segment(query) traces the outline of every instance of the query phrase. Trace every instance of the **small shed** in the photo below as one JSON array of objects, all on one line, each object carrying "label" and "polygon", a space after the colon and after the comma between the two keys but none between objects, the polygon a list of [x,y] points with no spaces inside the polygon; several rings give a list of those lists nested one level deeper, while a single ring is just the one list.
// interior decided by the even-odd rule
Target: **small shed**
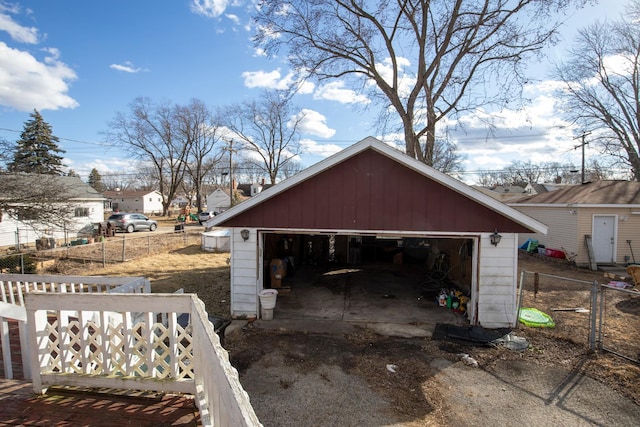
[{"label": "small shed", "polygon": [[236,317],[260,315],[259,291],[270,286],[270,266],[274,259],[286,259],[297,266],[358,265],[358,269],[366,269],[368,265],[395,264],[408,268],[431,268],[446,254],[448,267],[445,271],[468,296],[467,313],[470,324],[493,328],[515,326],[517,319],[517,275],[518,233],[546,233],[546,226],[526,215],[412,158],[372,137],[361,141],[239,204],[208,221],[207,226],[231,228],[231,316]]},{"label": "small shed", "polygon": [[201,238],[201,246],[202,250],[210,252],[230,252],[230,237],[231,233],[229,229],[218,229],[210,231],[203,232]]},{"label": "small shed", "polygon": [[[640,182],[634,181],[602,180],[562,188],[522,199],[510,204],[513,208],[549,226],[547,235],[538,234],[521,236],[519,244],[523,244],[528,238],[533,238],[546,247],[563,251],[573,258],[577,266],[587,266],[591,264],[590,255],[596,264],[622,264],[640,262]],[[588,242],[592,245],[589,249]]]}]

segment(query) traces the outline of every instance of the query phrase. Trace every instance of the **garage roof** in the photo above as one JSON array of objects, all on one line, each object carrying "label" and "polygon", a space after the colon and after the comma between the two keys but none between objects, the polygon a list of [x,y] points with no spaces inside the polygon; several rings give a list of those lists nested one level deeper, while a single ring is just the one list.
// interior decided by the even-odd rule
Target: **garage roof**
[{"label": "garage roof", "polygon": [[209,220],[206,226],[242,227],[276,229],[379,231],[451,232],[460,233],[493,231],[523,233],[546,233],[547,227],[528,216],[418,161],[372,137],[368,137],[361,141]]}]

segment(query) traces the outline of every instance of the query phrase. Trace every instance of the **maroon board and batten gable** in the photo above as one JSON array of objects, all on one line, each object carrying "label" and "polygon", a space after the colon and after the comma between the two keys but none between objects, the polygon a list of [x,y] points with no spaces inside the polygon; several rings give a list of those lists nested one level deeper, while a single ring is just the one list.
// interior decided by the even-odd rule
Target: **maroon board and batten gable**
[{"label": "maroon board and batten gable", "polygon": [[218,224],[222,227],[281,228],[325,230],[381,230],[447,232],[490,232],[496,229],[501,232],[530,233],[528,228],[466,196],[372,149],[367,149],[309,178]]}]

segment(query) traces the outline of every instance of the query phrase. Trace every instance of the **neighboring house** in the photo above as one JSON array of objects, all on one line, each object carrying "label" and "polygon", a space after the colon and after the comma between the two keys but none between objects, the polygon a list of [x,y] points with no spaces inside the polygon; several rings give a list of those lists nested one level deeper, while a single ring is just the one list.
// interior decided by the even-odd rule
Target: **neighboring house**
[{"label": "neighboring house", "polygon": [[188,197],[184,195],[178,195],[172,200],[171,205],[172,207],[183,208],[187,206],[192,205],[191,204]]},{"label": "neighboring house", "polygon": [[141,213],[149,215],[161,215],[163,211],[163,206],[162,204],[163,198],[160,192],[155,190],[151,191],[145,190],[126,190],[124,191],[106,191],[102,193],[107,199],[110,211],[130,212]]},{"label": "neighboring house", "polygon": [[520,236],[520,245],[530,237],[536,240],[547,248],[563,250],[571,256],[575,256],[575,263],[580,266],[589,266],[589,255],[585,241],[585,236],[591,236],[594,261],[602,264],[640,262],[640,182],[618,181],[608,181],[604,180],[565,187],[519,200],[509,205],[549,226],[547,235]]},{"label": "neighboring house", "polygon": [[[50,238],[58,242],[62,241],[66,243],[80,236],[85,237],[92,232],[92,224],[104,221],[104,197],[94,189],[78,177],[72,176],[52,176],[47,175],[46,178],[51,185],[64,189],[65,194],[60,195],[68,200],[66,204],[69,209],[69,213],[64,226],[53,226],[49,224],[43,224],[36,219],[32,220],[19,220],[6,213],[2,213],[0,217],[0,246],[11,246],[20,247],[24,245],[33,245],[39,238]],[[42,186],[43,175],[24,174],[24,181],[34,180],[34,186]],[[0,197],[2,197],[2,180],[0,176]]]},{"label": "neighboring house", "polygon": [[[229,191],[229,187],[219,187],[208,195],[206,198],[207,211],[211,211],[216,213],[220,213],[228,209],[230,205]],[[263,188],[268,188],[263,184],[259,184],[236,184],[234,188],[235,198],[236,198],[235,203],[239,203],[260,193]]]},{"label": "neighboring house", "polygon": [[472,186],[474,189],[502,202],[506,202],[514,200],[531,195],[523,188],[518,186],[500,186],[489,188],[478,186]]},{"label": "neighboring house", "polygon": [[[490,327],[515,327],[517,320],[517,264],[519,233],[546,233],[546,226],[526,215],[394,149],[374,138],[369,137],[207,221],[207,227],[223,227],[231,229],[231,317],[260,316],[258,293],[269,285],[269,261],[278,258],[281,244],[296,252],[295,264],[324,265],[333,258],[364,267],[375,262],[377,254],[387,255],[386,249],[419,259],[424,266],[436,249],[451,256],[449,276],[472,298],[467,307],[470,324]],[[385,262],[411,266],[395,256]],[[495,245],[490,241],[499,235],[502,239]]]},{"label": "neighboring house", "polygon": [[269,188],[275,184],[265,184],[264,178],[260,183],[244,184],[239,184],[236,189],[241,192],[246,197],[253,197],[257,195],[262,191]]},{"label": "neighboring house", "polygon": [[230,204],[229,190],[227,189],[218,188],[209,194],[206,198],[207,211],[212,211],[218,213],[225,211],[229,208]]}]

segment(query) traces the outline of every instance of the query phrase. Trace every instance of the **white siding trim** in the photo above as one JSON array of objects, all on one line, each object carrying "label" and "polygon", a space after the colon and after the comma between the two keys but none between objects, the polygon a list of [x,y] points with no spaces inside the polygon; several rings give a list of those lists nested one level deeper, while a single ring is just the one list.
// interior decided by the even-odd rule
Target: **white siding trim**
[{"label": "white siding trim", "polygon": [[261,270],[258,268],[257,229],[250,229],[250,235],[248,240],[244,241],[240,234],[240,229],[236,228],[231,228],[231,267],[230,271],[231,317],[248,317],[257,316],[258,310],[258,272]]},{"label": "white siding trim", "polygon": [[487,328],[514,327],[516,322],[517,257],[517,235],[512,233],[503,234],[500,242],[496,247],[490,244],[490,232],[482,235],[480,243],[480,257],[477,299],[478,320],[477,324]]}]

